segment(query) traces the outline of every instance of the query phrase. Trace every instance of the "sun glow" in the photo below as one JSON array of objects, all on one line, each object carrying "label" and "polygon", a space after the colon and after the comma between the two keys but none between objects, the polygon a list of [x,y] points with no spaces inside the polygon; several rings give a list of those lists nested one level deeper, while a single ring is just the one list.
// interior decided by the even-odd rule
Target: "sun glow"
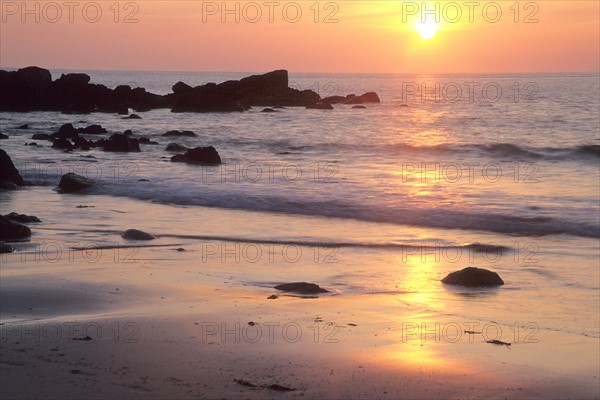
[{"label": "sun glow", "polygon": [[436,33],[440,28],[439,24],[431,21],[427,21],[425,22],[418,22],[415,26],[416,30],[423,39],[428,40],[434,37]]}]

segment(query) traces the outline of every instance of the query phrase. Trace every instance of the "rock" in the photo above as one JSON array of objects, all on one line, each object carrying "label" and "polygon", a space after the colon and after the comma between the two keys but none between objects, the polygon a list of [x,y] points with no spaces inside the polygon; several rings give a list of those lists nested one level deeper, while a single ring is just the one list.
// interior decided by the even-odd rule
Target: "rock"
[{"label": "rock", "polygon": [[4,244],[0,244],[0,254],[2,254],[13,253],[15,250],[12,246]]},{"label": "rock", "polygon": [[368,92],[360,96],[355,96],[347,99],[344,103],[347,104],[353,104],[374,103],[379,103],[381,102],[378,96],[375,92]]},{"label": "rock", "polygon": [[311,294],[326,293],[330,291],[322,288],[317,285],[312,283],[300,282],[293,282],[295,283],[290,283],[278,285],[273,288],[285,292],[292,292],[300,294]]},{"label": "rock", "polygon": [[190,86],[182,82],[177,82],[172,88],[174,94],[181,94],[188,93],[194,89]]},{"label": "rock", "polygon": [[173,131],[169,131],[162,135],[164,137],[194,137],[198,136],[193,132],[191,131],[179,131],[175,130]]},{"label": "rock", "polygon": [[59,138],[55,140],[54,141],[52,147],[52,148],[63,149],[69,151],[73,150],[75,147],[68,139],[64,138]]},{"label": "rock", "polygon": [[25,124],[21,125],[15,128],[16,129],[24,130],[29,129],[29,128],[28,124]]},{"label": "rock", "polygon": [[68,74],[62,74],[60,78],[56,82],[59,84],[67,86],[83,86],[87,85],[90,81],[90,76],[86,74],[82,73],[72,73]]},{"label": "rock", "polygon": [[183,152],[190,150],[188,147],[177,143],[169,143],[166,147],[166,151]]},{"label": "rock", "polygon": [[79,128],[77,129],[77,133],[90,134],[94,135],[107,133],[106,129],[99,125],[90,125],[90,126],[83,128]]},{"label": "rock", "polygon": [[182,154],[178,154],[171,157],[170,161],[173,162],[187,162],[186,156]]},{"label": "rock", "polygon": [[76,174],[72,173],[67,173],[62,176],[58,186],[60,192],[65,193],[70,193],[78,191],[89,188],[95,185],[95,182],[92,180]]},{"label": "rock", "polygon": [[354,109],[366,109],[366,107],[362,105],[355,105],[351,108]]},{"label": "rock", "polygon": [[136,114],[132,114],[128,116],[123,119],[141,119],[143,118]]},{"label": "rock", "polygon": [[271,113],[276,112],[278,111],[272,108],[265,108],[260,112],[265,113]]},{"label": "rock", "polygon": [[306,108],[309,109],[331,110],[335,109],[334,108],[330,103],[319,102],[321,103],[316,103],[311,105],[307,105]]},{"label": "rock", "polygon": [[277,299],[280,297],[276,295],[271,295],[266,298],[268,299]]},{"label": "rock", "polygon": [[32,146],[37,146],[37,143],[35,142],[31,142],[29,143],[25,143],[25,145]]},{"label": "rock", "polygon": [[14,186],[22,186],[26,184],[20,174],[14,165],[10,157],[3,149],[0,149],[0,186],[6,189],[11,188]]},{"label": "rock", "polygon": [[69,124],[65,124],[60,127],[58,133],[58,137],[63,138],[72,138],[77,136],[78,135],[77,131],[71,123],[67,123]]},{"label": "rock", "polygon": [[133,135],[133,134],[132,130],[128,129],[126,130],[125,130],[123,134],[127,136]]},{"label": "rock", "polygon": [[139,143],[142,144],[154,145],[158,145],[159,143],[155,141],[153,141],[146,137],[140,137],[139,139]]},{"label": "rock", "polygon": [[123,238],[130,240],[151,240],[156,239],[156,237],[148,233],[135,229],[127,229],[122,235]]},{"label": "rock", "polygon": [[27,238],[31,236],[31,232],[30,228],[26,226],[19,223],[15,222],[4,216],[0,216],[0,240],[15,240]]},{"label": "rock", "polygon": [[468,267],[458,271],[452,272],[442,279],[442,283],[469,287],[491,287],[504,285],[504,282],[497,273],[484,269],[473,267]]},{"label": "rock", "polygon": [[331,96],[327,97],[322,100],[323,103],[334,104],[338,104],[342,103],[346,101],[347,97],[343,96],[335,95],[337,96]]},{"label": "rock", "polygon": [[0,139],[8,139],[9,137],[10,136],[0,133]]},{"label": "rock", "polygon": [[32,139],[37,140],[51,140],[51,136],[47,134],[41,133],[37,133],[32,136]]},{"label": "rock", "polygon": [[35,216],[30,216],[23,214],[19,214],[15,212],[12,212],[4,216],[6,217],[13,221],[21,223],[26,223],[41,222],[41,220]]},{"label": "rock", "polygon": [[103,147],[104,151],[119,152],[140,152],[139,140],[130,138],[124,134],[113,134],[108,140],[103,143]]},{"label": "rock", "polygon": [[214,164],[221,164],[221,160],[220,156],[217,151],[212,145],[207,147],[201,147],[195,148],[187,151],[184,155],[186,162],[191,163]]}]

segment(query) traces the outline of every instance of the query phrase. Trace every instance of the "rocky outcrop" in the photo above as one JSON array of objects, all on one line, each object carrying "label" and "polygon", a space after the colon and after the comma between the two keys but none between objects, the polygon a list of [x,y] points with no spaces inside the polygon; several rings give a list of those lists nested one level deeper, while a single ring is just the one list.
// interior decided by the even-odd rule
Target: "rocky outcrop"
[{"label": "rocky outcrop", "polygon": [[2,149],[0,149],[0,188],[5,189],[15,189],[19,186],[25,185],[25,182],[17,169],[14,165],[9,155]]},{"label": "rocky outcrop", "polygon": [[470,287],[492,287],[504,285],[504,282],[497,273],[484,269],[473,267],[468,267],[459,271],[451,272],[441,282],[450,285],[454,285]]},{"label": "rocky outcrop", "polygon": [[[103,85],[91,83],[90,75],[84,74],[65,74],[53,81],[49,71],[38,67],[28,67],[14,71],[0,71],[0,111],[60,111],[64,113],[80,113],[103,112],[128,115],[130,109],[141,112],[159,108],[170,108],[174,112],[219,112],[244,111],[253,106],[274,108],[286,106],[312,106],[321,102],[320,96],[312,90],[300,90],[289,86],[288,72],[284,70],[276,70],[267,73],[219,83],[208,83],[194,88],[180,81],[172,87],[173,92],[166,95],[159,95],[148,92],[143,88],[132,88],[124,84],[112,89]],[[360,96],[335,96],[325,99],[325,103],[360,104],[370,102],[379,102],[378,96],[373,91]],[[139,117],[134,114],[127,117],[133,119]]]},{"label": "rocky outcrop", "polygon": [[133,89],[128,86],[120,86],[114,89],[110,89],[103,85],[90,83],[90,76],[86,74],[64,74],[59,78],[53,81],[49,70],[37,67],[28,67],[13,71],[0,71],[0,111],[60,111],[66,113],[79,113],[104,112],[128,114],[128,108],[139,108],[148,109],[166,107],[166,99],[162,96],[149,93],[144,89],[138,88]]},{"label": "rocky outcrop", "polygon": [[62,176],[58,186],[59,191],[62,193],[70,193],[80,191],[91,187],[95,185],[95,182],[92,180],[76,174],[72,173],[67,173]]},{"label": "rocky outcrop", "polygon": [[219,154],[216,149],[212,145],[207,147],[200,147],[189,150],[184,153],[186,154],[179,154],[171,158],[171,162],[184,162],[194,164],[222,164],[221,158]]},{"label": "rocky outcrop", "polygon": [[368,92],[360,96],[352,94],[345,96],[331,96],[324,99],[323,100],[324,103],[335,104],[347,104],[351,105],[369,103],[381,103],[379,96],[374,92]]}]

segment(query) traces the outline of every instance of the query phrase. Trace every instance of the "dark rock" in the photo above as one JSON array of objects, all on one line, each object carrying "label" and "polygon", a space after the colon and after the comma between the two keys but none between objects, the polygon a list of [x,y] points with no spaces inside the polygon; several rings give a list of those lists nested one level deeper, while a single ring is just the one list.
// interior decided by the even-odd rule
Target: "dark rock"
[{"label": "dark rock", "polygon": [[107,133],[106,129],[99,125],[90,125],[90,126],[83,128],[81,128],[77,129],[77,133],[90,134],[94,135]]},{"label": "dark rock", "polygon": [[2,254],[13,253],[15,250],[15,248],[9,245],[4,244],[0,244],[0,254]]},{"label": "dark rock", "polygon": [[307,109],[313,109],[328,110],[332,110],[335,108],[329,103],[319,102],[321,103],[317,103],[309,105],[306,106]]},{"label": "dark rock", "polygon": [[8,139],[9,137],[10,136],[0,133],[0,139]]},{"label": "dark rock", "polygon": [[362,105],[355,105],[351,108],[354,109],[366,109],[366,107]]},{"label": "dark rock", "polygon": [[472,287],[490,287],[504,285],[504,282],[497,273],[484,269],[473,267],[468,267],[458,271],[452,272],[442,279],[442,283],[453,285]]},{"label": "dark rock", "polygon": [[136,114],[132,114],[127,117],[123,119],[141,119],[143,118]]},{"label": "dark rock", "polygon": [[186,162],[191,163],[216,164],[221,164],[221,160],[220,156],[217,151],[212,145],[207,147],[201,147],[195,148],[187,151],[184,155]]},{"label": "dark rock", "polygon": [[129,130],[125,130],[123,134],[127,136],[133,135],[133,134],[132,130],[128,129]]},{"label": "dark rock", "polygon": [[52,148],[63,149],[69,151],[73,150],[75,147],[68,139],[64,138],[59,138],[55,140],[54,141],[52,147]]},{"label": "dark rock", "polygon": [[272,108],[265,108],[260,112],[267,113],[271,113],[276,112],[278,111]]},{"label": "dark rock", "polygon": [[181,154],[176,154],[178,155],[174,155],[170,160],[172,162],[187,162],[185,155]]},{"label": "dark rock", "polygon": [[119,152],[140,152],[139,140],[130,138],[124,134],[113,134],[108,140],[103,143],[103,147],[104,151]]},{"label": "dark rock", "polygon": [[32,146],[37,146],[37,143],[35,142],[31,142],[29,143],[25,143],[25,145]]},{"label": "dark rock", "polygon": [[139,139],[139,143],[141,144],[158,145],[158,142],[150,140],[149,138],[145,137],[140,137]]},{"label": "dark rock", "polygon": [[90,81],[90,76],[86,74],[82,73],[72,73],[68,74],[62,74],[60,78],[55,83],[66,86],[83,86],[87,85]]},{"label": "dark rock", "polygon": [[4,216],[6,217],[13,221],[22,223],[26,223],[41,222],[41,220],[35,216],[30,216],[23,214],[19,214],[15,212],[12,212]]},{"label": "dark rock", "polygon": [[300,294],[311,294],[326,293],[330,291],[322,288],[317,285],[312,283],[300,282],[293,282],[295,283],[290,283],[278,285],[274,287],[275,289],[286,292],[292,292]]},{"label": "dark rock", "polygon": [[3,149],[0,149],[0,186],[9,189],[12,185],[21,186],[25,185],[24,181],[20,174],[14,165],[10,157]]},{"label": "dark rock", "polygon": [[77,131],[71,123],[67,123],[69,124],[65,124],[60,127],[58,133],[58,137],[65,138],[72,138],[78,135]]},{"label": "dark rock", "polygon": [[345,101],[345,104],[353,104],[374,103],[380,103],[380,100],[378,96],[375,92],[368,92],[360,96],[356,96],[349,98]]},{"label": "dark rock", "polygon": [[180,131],[175,130],[167,132],[161,136],[165,137],[195,137],[197,136],[194,132],[190,131]]},{"label": "dark rock", "polygon": [[26,226],[19,223],[15,222],[4,216],[0,216],[0,240],[15,240],[27,238],[31,236],[31,232],[30,228]]},{"label": "dark rock", "polygon": [[323,103],[335,104],[339,104],[345,102],[347,99],[347,97],[343,96],[335,95],[337,96],[331,96],[327,97],[322,100]]},{"label": "dark rock", "polygon": [[190,86],[182,82],[177,82],[172,88],[174,94],[183,94],[188,93],[194,89]]},{"label": "dark rock", "polygon": [[51,136],[47,134],[41,133],[37,133],[32,136],[32,139],[37,140],[51,140]]},{"label": "dark rock", "polygon": [[169,143],[166,147],[166,151],[183,152],[190,150],[188,147],[177,143]]},{"label": "dark rock", "polygon": [[135,229],[127,229],[122,235],[123,238],[130,240],[151,240],[156,239],[156,237],[148,233]]},{"label": "dark rock", "polygon": [[58,186],[60,192],[65,193],[70,193],[78,191],[89,188],[95,185],[95,182],[92,180],[76,174],[72,173],[67,173],[62,176]]},{"label": "dark rock", "polygon": [[268,299],[277,299],[280,297],[276,295],[271,295],[266,298]]},{"label": "dark rock", "polygon": [[18,186],[14,183],[10,181],[0,181],[0,189],[3,190],[17,190],[18,188]]},{"label": "dark rock", "polygon": [[29,128],[28,124],[25,124],[21,125],[15,128],[16,129],[24,130],[29,129]]}]

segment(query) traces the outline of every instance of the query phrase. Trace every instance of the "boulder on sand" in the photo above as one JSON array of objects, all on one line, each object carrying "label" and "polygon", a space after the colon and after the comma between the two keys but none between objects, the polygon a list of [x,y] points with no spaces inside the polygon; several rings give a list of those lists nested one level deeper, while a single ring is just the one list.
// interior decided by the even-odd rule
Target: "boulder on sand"
[{"label": "boulder on sand", "polygon": [[140,230],[134,229],[127,229],[121,236],[126,239],[133,240],[151,240],[156,239],[156,237],[150,234]]},{"label": "boulder on sand", "polygon": [[458,271],[452,272],[442,279],[442,283],[461,286],[472,287],[491,287],[504,285],[504,282],[497,273],[484,269],[473,267],[468,267]]},{"label": "boulder on sand", "polygon": [[328,293],[329,291],[320,287],[314,283],[300,282],[295,282],[293,283],[281,284],[274,287],[276,289],[285,292],[291,292],[301,294],[311,294]]}]

